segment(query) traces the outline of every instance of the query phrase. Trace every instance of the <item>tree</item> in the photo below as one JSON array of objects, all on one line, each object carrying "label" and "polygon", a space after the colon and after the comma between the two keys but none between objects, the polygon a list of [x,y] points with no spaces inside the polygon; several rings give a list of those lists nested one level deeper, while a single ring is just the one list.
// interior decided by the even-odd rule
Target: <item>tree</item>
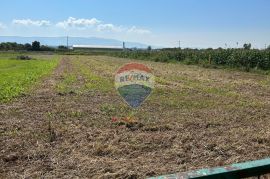
[{"label": "tree", "polygon": [[267,50],[270,50],[270,45],[268,45]]},{"label": "tree", "polygon": [[29,51],[29,50],[33,49],[32,48],[31,44],[28,43],[24,44],[24,46],[25,50]]},{"label": "tree", "polygon": [[250,50],[251,48],[251,44],[250,43],[248,44],[245,43],[243,46],[244,49],[246,50]]},{"label": "tree", "polygon": [[151,51],[152,49],[151,45],[150,47],[149,45],[147,48],[148,51]]},{"label": "tree", "polygon": [[59,48],[57,49],[61,50],[65,50],[69,49],[65,46],[61,45],[57,47]]},{"label": "tree", "polygon": [[55,50],[51,47],[45,45],[41,45],[40,50],[43,51],[52,51]]},{"label": "tree", "polygon": [[40,42],[36,41],[32,42],[32,50],[35,51],[39,51],[40,49]]}]

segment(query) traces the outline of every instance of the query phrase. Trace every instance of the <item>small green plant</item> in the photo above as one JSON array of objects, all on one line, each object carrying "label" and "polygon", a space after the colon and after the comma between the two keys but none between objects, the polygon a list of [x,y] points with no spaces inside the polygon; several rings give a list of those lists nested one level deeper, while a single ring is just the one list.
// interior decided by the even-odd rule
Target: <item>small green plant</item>
[{"label": "small green plant", "polygon": [[102,104],[100,107],[101,112],[105,112],[103,113],[110,115],[115,114],[117,110],[116,107],[110,104],[105,103],[106,104]]},{"label": "small green plant", "polygon": [[72,88],[72,84],[76,82],[76,78],[75,74],[65,73],[63,76],[64,79],[60,82],[62,83],[57,84],[56,89],[58,92],[58,93],[63,95],[66,94],[76,93],[74,88]]}]

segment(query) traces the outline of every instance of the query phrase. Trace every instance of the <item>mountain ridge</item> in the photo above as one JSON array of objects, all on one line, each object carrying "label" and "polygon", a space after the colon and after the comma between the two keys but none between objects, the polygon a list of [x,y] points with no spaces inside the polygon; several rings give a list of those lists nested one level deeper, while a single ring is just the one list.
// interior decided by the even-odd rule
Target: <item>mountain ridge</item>
[{"label": "mountain ridge", "polygon": [[[29,37],[23,36],[0,36],[0,42],[15,42],[20,44],[31,43],[34,41],[39,41],[42,45],[53,46],[67,45],[67,36],[44,37],[40,36],[33,36]],[[118,40],[114,39],[95,37],[77,37],[69,36],[68,39],[68,44],[69,46],[76,45],[84,45],[113,46],[121,46],[123,45],[123,41]],[[141,43],[135,42],[125,42],[125,47],[130,48],[147,48],[149,45]]]}]

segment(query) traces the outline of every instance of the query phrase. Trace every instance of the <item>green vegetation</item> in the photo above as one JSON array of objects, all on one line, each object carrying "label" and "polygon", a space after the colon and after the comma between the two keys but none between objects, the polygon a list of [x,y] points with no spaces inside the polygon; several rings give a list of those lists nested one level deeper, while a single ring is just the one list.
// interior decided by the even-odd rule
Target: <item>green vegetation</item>
[{"label": "green vegetation", "polygon": [[40,42],[36,41],[32,42],[32,50],[37,51],[41,50],[40,49]]},{"label": "green vegetation", "polygon": [[72,84],[74,84],[76,80],[76,76],[72,73],[73,74],[65,73],[63,75],[63,80],[56,86],[56,90],[57,90],[59,94],[63,94],[64,96],[64,94],[75,93],[75,89],[74,91]]},{"label": "green vegetation", "polygon": [[250,44],[245,44],[244,49],[221,49],[223,48],[215,49],[200,49],[202,50],[194,49],[168,49],[149,51],[127,51],[110,53],[110,55],[123,58],[129,58],[145,60],[149,60],[159,62],[181,62],[185,64],[201,65],[205,67],[212,67],[223,66],[231,68],[238,68],[247,71],[254,69],[266,70],[270,70],[270,50],[266,50],[250,49],[251,48]]},{"label": "green vegetation", "polygon": [[113,82],[113,80],[105,78],[98,71],[94,71],[98,69],[97,65],[95,68],[94,63],[96,62],[92,62],[87,60],[82,59],[74,62],[73,62],[75,67],[79,69],[80,69],[80,73],[83,75],[85,83],[84,86],[85,89],[83,90],[90,91],[95,91],[108,92],[114,89]]},{"label": "green vegetation", "polygon": [[59,61],[55,58],[51,60],[40,60],[42,59],[34,60],[25,60],[5,59],[1,59],[0,57],[0,102],[4,102],[8,101],[17,96],[20,95],[28,90],[34,83],[38,82],[39,79],[45,75],[47,75],[55,68]]},{"label": "green vegetation", "polygon": [[15,42],[6,42],[0,43],[0,50],[3,51],[55,51],[55,48],[50,47],[45,45],[41,45],[40,42],[36,41],[32,42],[32,45],[28,43],[24,44],[19,44]]}]

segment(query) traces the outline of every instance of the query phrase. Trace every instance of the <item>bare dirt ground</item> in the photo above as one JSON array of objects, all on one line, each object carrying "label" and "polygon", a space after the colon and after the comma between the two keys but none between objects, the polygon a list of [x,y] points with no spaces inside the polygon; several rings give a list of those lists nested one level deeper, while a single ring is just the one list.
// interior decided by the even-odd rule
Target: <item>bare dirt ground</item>
[{"label": "bare dirt ground", "polygon": [[[12,102],[0,105],[0,178],[142,178],[164,174],[179,172],[201,168],[219,166],[233,163],[265,158],[270,156],[270,81],[268,76],[256,74],[223,70],[205,69],[198,67],[140,61],[152,68],[157,80],[156,88],[150,98],[135,112],[124,104],[113,87],[114,72],[122,65],[133,60],[127,60],[109,57],[73,56],[63,58],[53,74],[47,78],[29,94],[19,97]],[[113,122],[112,117],[125,117],[131,114],[135,115],[137,123]]]}]

